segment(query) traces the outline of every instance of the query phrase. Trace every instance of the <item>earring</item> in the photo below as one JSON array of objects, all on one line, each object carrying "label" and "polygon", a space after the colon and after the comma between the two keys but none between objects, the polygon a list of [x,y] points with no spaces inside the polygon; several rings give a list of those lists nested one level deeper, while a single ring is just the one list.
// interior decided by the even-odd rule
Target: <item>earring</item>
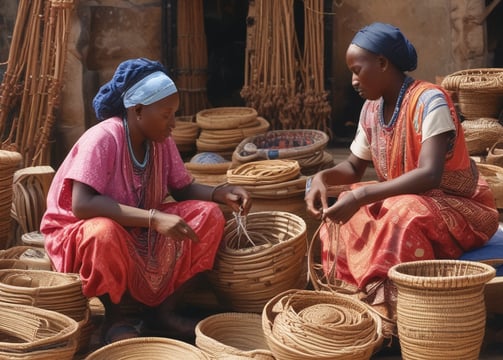
[{"label": "earring", "polygon": [[141,120],[141,116],[137,116],[136,119],[139,123]]}]

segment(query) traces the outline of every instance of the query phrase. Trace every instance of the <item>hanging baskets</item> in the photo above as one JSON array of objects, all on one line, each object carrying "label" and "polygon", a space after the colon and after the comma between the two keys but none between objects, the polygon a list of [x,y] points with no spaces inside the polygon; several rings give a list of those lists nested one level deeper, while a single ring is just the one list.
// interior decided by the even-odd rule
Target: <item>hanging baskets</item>
[{"label": "hanging baskets", "polygon": [[69,317],[54,311],[43,309],[36,307],[16,304],[0,303],[2,310],[0,313],[0,358],[4,359],[43,360],[51,360],[55,359],[68,360],[72,359],[76,351],[77,347],[78,326],[77,322]]},{"label": "hanging baskets", "polygon": [[218,297],[234,311],[260,313],[265,303],[273,296],[287,289],[305,287],[307,282],[305,257],[307,245],[306,238],[306,225],[303,219],[296,215],[287,212],[275,211],[249,213],[245,219],[239,218],[229,220],[225,226],[223,238],[215,259],[213,270],[209,274],[209,278],[216,291]]},{"label": "hanging baskets", "polygon": [[207,317],[198,323],[195,330],[196,336],[195,342],[197,347],[204,351],[210,359],[236,359],[275,360],[267,344],[262,328],[261,315],[253,313],[222,313]]},{"label": "hanging baskets", "polygon": [[345,295],[322,291],[296,290],[288,290],[271,299],[264,307],[262,315],[262,327],[270,348],[276,358],[284,360],[323,359],[342,359],[346,360],[369,359],[382,345],[381,320],[366,304],[354,298]]},{"label": "hanging baskets", "polygon": [[495,276],[495,269],[483,263],[457,260],[424,260],[398,264],[389,269],[388,275],[398,288],[397,316],[398,332],[403,359],[478,359],[481,345],[484,336],[486,315],[484,300],[484,284]]},{"label": "hanging baskets", "polygon": [[89,355],[84,359],[89,360],[109,360],[113,359],[132,360],[142,360],[146,359],[153,360],[207,360],[208,358],[201,350],[194,346],[181,341],[167,338],[155,337],[139,337],[118,341],[100,348]]}]

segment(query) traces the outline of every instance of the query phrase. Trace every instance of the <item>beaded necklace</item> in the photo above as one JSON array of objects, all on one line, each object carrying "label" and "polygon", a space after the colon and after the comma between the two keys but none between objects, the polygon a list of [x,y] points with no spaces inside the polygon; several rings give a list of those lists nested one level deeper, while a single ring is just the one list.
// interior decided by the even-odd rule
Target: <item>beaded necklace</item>
[{"label": "beaded necklace", "polygon": [[143,170],[145,169],[148,163],[149,159],[150,148],[150,144],[151,143],[147,142],[146,147],[146,153],[143,162],[141,163],[137,160],[134,154],[132,147],[129,130],[128,124],[126,119],[124,118],[123,120],[124,126],[126,133],[128,148],[133,164],[136,169]]},{"label": "beaded necklace", "polygon": [[379,120],[381,127],[389,129],[393,127],[398,117],[398,116],[404,96],[407,90],[410,85],[414,80],[411,76],[406,76],[400,89],[396,104],[390,121],[388,124],[385,123],[384,118],[384,100],[385,99],[381,98],[380,103]]}]

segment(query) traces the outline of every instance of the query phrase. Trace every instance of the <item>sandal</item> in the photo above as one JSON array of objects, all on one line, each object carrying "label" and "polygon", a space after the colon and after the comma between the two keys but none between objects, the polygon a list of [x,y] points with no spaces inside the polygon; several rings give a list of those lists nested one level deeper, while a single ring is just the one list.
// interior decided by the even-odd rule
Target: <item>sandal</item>
[{"label": "sandal", "polygon": [[122,320],[123,321],[118,321],[113,323],[107,327],[104,328],[102,337],[102,341],[104,345],[110,344],[114,342],[131,338],[135,338],[140,336],[140,333],[137,327],[126,321]]}]

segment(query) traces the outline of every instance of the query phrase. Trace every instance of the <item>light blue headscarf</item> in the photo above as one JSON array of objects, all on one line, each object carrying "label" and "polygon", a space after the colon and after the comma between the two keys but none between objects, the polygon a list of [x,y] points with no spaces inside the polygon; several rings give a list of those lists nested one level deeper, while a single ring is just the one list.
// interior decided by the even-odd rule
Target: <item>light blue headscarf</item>
[{"label": "light blue headscarf", "polygon": [[137,104],[149,105],[153,103],[177,92],[177,88],[171,78],[161,71],[156,71],[145,77],[129,88],[123,95],[123,104],[126,109]]},{"label": "light blue headscarf", "polygon": [[373,53],[384,56],[400,70],[404,72],[407,71],[414,71],[417,67],[417,54],[414,47],[397,27],[388,24],[376,22],[361,29],[353,38],[352,43]]}]

